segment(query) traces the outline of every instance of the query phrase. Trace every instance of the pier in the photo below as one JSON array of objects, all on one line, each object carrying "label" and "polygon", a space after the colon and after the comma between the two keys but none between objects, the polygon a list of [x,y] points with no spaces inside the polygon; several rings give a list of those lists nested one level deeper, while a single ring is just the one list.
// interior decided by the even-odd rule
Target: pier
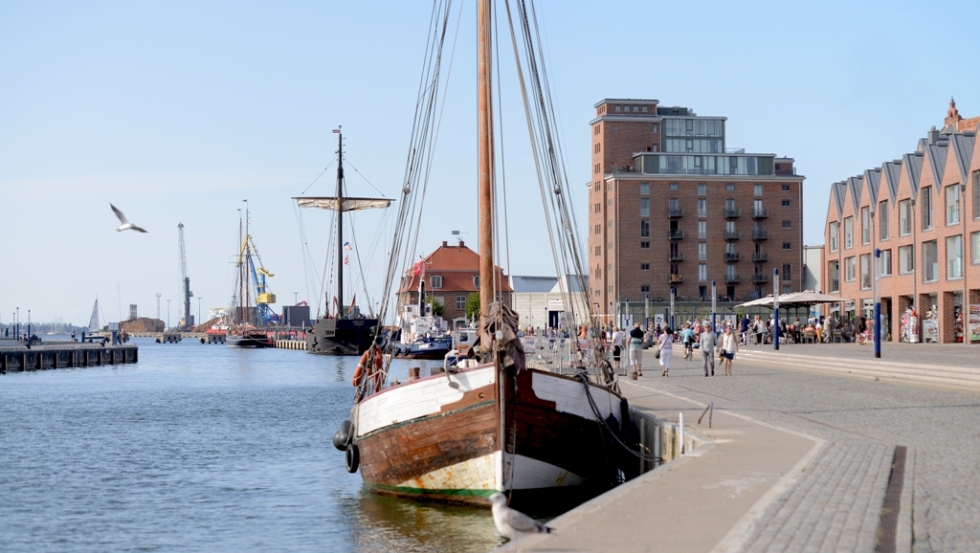
[{"label": "pier", "polygon": [[21,342],[3,339],[0,343],[0,374],[23,371],[125,364],[138,363],[138,348],[135,344],[104,345],[100,343],[56,342],[37,344],[28,347]]}]

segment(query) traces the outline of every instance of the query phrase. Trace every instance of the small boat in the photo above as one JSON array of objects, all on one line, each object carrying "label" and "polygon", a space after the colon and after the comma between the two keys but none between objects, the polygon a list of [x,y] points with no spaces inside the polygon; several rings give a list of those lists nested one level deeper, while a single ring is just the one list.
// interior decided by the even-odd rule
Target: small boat
[{"label": "small boat", "polygon": [[242,328],[229,331],[226,337],[226,346],[234,348],[264,348],[273,346],[272,340],[265,332],[258,329],[247,329]]}]

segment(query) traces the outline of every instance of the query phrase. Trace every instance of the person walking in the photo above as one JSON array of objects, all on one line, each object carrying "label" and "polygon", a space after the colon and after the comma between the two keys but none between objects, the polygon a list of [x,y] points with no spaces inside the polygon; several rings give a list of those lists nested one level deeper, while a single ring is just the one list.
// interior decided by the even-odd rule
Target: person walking
[{"label": "person walking", "polygon": [[748,330],[749,332],[750,321],[747,314],[743,314],[743,316],[739,324],[739,334],[742,345],[748,345],[747,336]]},{"label": "person walking", "polygon": [[685,323],[681,335],[682,342],[684,346],[684,360],[693,360],[693,346],[695,338],[694,330],[691,327],[689,323]]},{"label": "person walking", "polygon": [[642,355],[643,333],[640,327],[639,323],[635,323],[634,328],[630,331],[629,346],[629,356],[632,370],[630,378],[635,380],[638,376],[642,376]]},{"label": "person walking", "polygon": [[714,353],[717,340],[716,335],[710,324],[706,324],[704,327],[700,337],[700,349],[702,356],[704,373],[705,377],[709,376],[709,363],[710,365],[710,375],[713,376],[715,366],[714,357]]},{"label": "person walking", "polygon": [[665,377],[669,376],[670,361],[672,353],[673,334],[671,329],[667,327],[661,336],[658,341],[660,346],[659,353],[659,362],[663,370],[662,376]]},{"label": "person walking", "polygon": [[761,345],[763,340],[763,335],[765,331],[765,324],[762,320],[760,315],[756,315],[754,323],[754,330],[756,337],[756,346]]},{"label": "person walking", "polygon": [[732,333],[731,327],[726,327],[725,331],[721,338],[721,348],[723,353],[722,356],[724,360],[724,373],[727,377],[732,375],[732,362],[738,349],[738,341]]},{"label": "person walking", "polygon": [[[612,342],[613,344],[613,362],[614,370],[619,373],[621,366],[621,356],[624,344],[624,339],[625,333],[618,327],[614,327]],[[625,372],[619,374],[624,377]]]}]

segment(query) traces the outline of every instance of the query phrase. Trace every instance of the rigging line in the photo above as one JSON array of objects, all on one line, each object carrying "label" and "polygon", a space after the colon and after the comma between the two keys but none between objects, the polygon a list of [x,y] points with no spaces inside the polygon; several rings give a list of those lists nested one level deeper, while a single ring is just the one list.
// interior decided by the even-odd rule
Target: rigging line
[{"label": "rigging line", "polygon": [[345,156],[345,160],[350,167],[353,168],[356,173],[360,176],[382,197],[387,198],[387,196],[383,193],[376,187],[355,167],[352,164],[347,156]]},{"label": "rigging line", "polygon": [[[502,72],[500,68],[499,39],[499,25],[494,25],[494,34],[497,39],[494,44],[497,51],[496,57],[498,78],[497,82],[498,90],[498,111],[501,115],[498,119],[500,128],[500,162],[501,186],[503,198],[504,231],[506,266],[507,274],[512,275],[510,261],[509,234],[508,200],[506,190],[505,149],[503,146],[504,139],[502,89],[501,83],[502,79]],[[495,19],[500,20],[497,16],[497,9],[495,3],[494,8]]]},{"label": "rigging line", "polygon": [[304,195],[309,189],[311,187],[315,184],[320,177],[322,177],[324,173],[326,173],[335,160],[333,160],[322,170],[306,188],[300,194],[300,196]]}]

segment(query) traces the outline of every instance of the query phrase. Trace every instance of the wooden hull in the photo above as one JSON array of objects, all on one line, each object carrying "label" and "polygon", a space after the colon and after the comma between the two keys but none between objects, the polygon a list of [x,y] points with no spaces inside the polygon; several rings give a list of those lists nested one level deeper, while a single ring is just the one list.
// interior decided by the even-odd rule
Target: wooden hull
[{"label": "wooden hull", "polygon": [[[365,398],[358,405],[355,424],[362,476],[369,487],[381,493],[459,503],[487,505],[490,494],[500,491],[513,493],[515,500],[546,499],[558,495],[574,495],[586,489],[606,489],[616,477],[615,456],[611,454],[607,435],[600,430],[581,382],[566,376],[532,370],[500,375],[493,365],[465,369],[448,377],[440,375],[405,384]],[[620,397],[596,385],[589,388],[603,418],[620,419]]]}]

